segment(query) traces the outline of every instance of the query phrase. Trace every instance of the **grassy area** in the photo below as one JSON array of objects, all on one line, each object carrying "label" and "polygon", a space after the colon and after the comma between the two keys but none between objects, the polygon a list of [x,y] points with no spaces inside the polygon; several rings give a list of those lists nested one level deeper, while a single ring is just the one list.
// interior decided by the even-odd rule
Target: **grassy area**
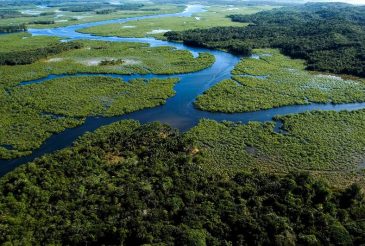
[{"label": "grassy area", "polygon": [[21,51],[35,49],[48,46],[59,42],[59,38],[54,37],[36,36],[32,36],[31,34],[27,33],[12,33],[14,34],[1,35],[0,38],[0,52],[19,51]]},{"label": "grassy area", "polygon": [[41,84],[37,84],[15,87],[8,91],[8,94],[2,94],[0,98],[2,106],[0,112],[2,116],[0,120],[0,158],[12,158],[23,155],[29,154],[33,149],[37,148],[49,137],[54,133],[60,132],[67,128],[71,128],[83,123],[84,117],[100,115],[107,116],[121,115],[130,112],[149,107],[153,107],[164,103],[167,98],[174,95],[173,87],[178,79],[168,79],[164,80],[152,79],[148,81],[140,80],[133,80],[128,83],[125,83],[119,79],[104,77],[79,77],[77,78],[65,78],[52,80]]},{"label": "grassy area", "polygon": [[152,79],[149,82],[142,79],[133,80],[127,83],[115,78],[105,77],[76,77],[74,78],[64,78],[48,81],[43,83],[17,87],[11,92],[11,96],[23,104],[39,110],[43,112],[74,117],[81,117],[101,115],[108,116],[120,115],[144,108],[157,106],[164,103],[167,98],[174,95],[173,87],[178,79],[168,79],[164,80]]},{"label": "grassy area", "polygon": [[259,57],[242,59],[232,72],[232,79],[223,81],[210,89],[202,95],[198,97],[195,104],[199,109],[211,111],[228,112],[236,112],[253,111],[288,105],[315,103],[338,103],[361,102],[365,101],[365,84],[364,80],[354,78],[352,79],[344,79],[335,76],[315,73],[306,71],[304,61],[291,59],[279,53],[279,50],[267,49],[255,50]]},{"label": "grassy area", "polygon": [[83,123],[83,119],[79,119],[71,117],[56,117],[50,114],[44,113],[38,109],[27,106],[25,106],[11,98],[1,98],[1,105],[0,112],[1,116],[0,123],[0,158],[5,159],[9,159],[31,154],[32,150],[39,148],[44,141],[53,134],[61,132],[68,128],[75,127]]},{"label": "grassy area", "polygon": [[252,122],[246,125],[232,123],[228,122],[220,123],[210,120],[203,120],[195,127],[187,133],[186,137],[194,142],[198,150],[203,151],[210,161],[205,167],[214,172],[224,172],[231,174],[240,171],[258,168],[260,170],[268,172],[285,173],[291,171],[308,171],[339,183],[344,182],[357,181],[365,184],[364,174],[365,152],[365,135],[363,130],[365,126],[365,110],[350,112],[317,112],[278,117],[284,124],[285,133],[278,133],[274,131],[275,124],[272,122],[264,123]]},{"label": "grassy area", "polygon": [[[0,86],[13,86],[22,81],[32,80],[44,77],[50,74],[73,74],[78,72],[99,73],[133,74],[131,73],[146,74],[152,73],[157,74],[172,74],[194,72],[209,67],[214,61],[214,56],[207,53],[202,53],[198,58],[194,58],[192,54],[188,51],[183,51],[168,47],[157,47],[151,48],[147,44],[133,43],[120,43],[93,41],[82,41],[84,48],[65,52],[39,61],[29,65],[13,66],[2,66],[0,70]],[[5,44],[1,49],[21,49],[24,42],[20,34],[15,34],[13,44],[1,43]],[[36,46],[50,41],[54,42],[53,37],[49,40],[41,38],[42,42],[32,45]],[[34,41],[35,44],[39,39],[31,37],[28,42]],[[108,64],[103,66],[103,61],[117,61],[115,62],[105,62]]]},{"label": "grassy area", "polygon": [[163,35],[167,30],[180,31],[199,28],[207,28],[219,26],[244,26],[247,24],[232,22],[230,18],[227,18],[227,15],[239,13],[244,14],[252,14],[259,11],[272,9],[274,7],[268,6],[240,7],[234,8],[229,8],[226,6],[211,6],[207,8],[207,12],[195,14],[191,17],[171,17],[146,20],[132,21],[120,24],[113,24],[88,28],[80,30],[81,32],[107,36],[136,37],[152,36],[160,39],[164,39]]},{"label": "grassy area", "polygon": [[[112,19],[116,19],[140,16],[161,14],[174,13],[180,12],[184,10],[185,6],[181,5],[165,4],[166,5],[147,5],[139,10],[124,10],[110,13],[106,14],[97,14],[93,11],[87,12],[79,12],[61,11],[60,8],[56,7],[41,9],[31,5],[15,8],[15,10],[22,11],[26,13],[31,13],[30,17],[21,17],[4,19],[0,19],[0,26],[6,25],[23,24],[23,23],[28,24],[28,27],[33,28],[48,28],[65,26],[85,23]],[[54,21],[54,24],[30,24],[33,22],[48,22],[50,21]],[[53,14],[43,16],[40,14],[45,12]]]},{"label": "grassy area", "polygon": [[[168,80],[164,81],[154,80],[148,83],[141,81],[135,81],[131,83],[123,83],[119,80],[96,77],[52,80],[44,83],[25,86],[17,86],[20,82],[44,77],[50,74],[72,74],[80,72],[99,73],[115,73],[122,74],[141,73],[170,74],[191,72],[206,68],[214,62],[214,56],[204,53],[195,59],[189,51],[180,51],[167,47],[150,48],[147,44],[129,43],[118,43],[94,41],[82,41],[83,48],[64,52],[51,56],[28,65],[8,66],[0,66],[0,102],[3,106],[0,110],[2,116],[0,120],[0,158],[12,158],[30,153],[34,149],[39,147],[46,138],[67,128],[74,127],[82,123],[84,117],[94,115],[102,115],[109,116],[122,114],[147,107],[153,107],[165,102],[166,98],[173,95],[172,87],[177,80]],[[58,39],[47,37],[32,37],[24,33],[0,36],[1,47],[0,52],[32,50],[57,43]]]}]

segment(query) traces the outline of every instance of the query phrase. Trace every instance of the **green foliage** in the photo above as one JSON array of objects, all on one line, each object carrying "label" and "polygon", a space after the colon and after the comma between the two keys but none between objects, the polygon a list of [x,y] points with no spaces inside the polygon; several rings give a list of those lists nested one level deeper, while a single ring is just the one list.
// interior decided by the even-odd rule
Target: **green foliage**
[{"label": "green foliage", "polygon": [[55,14],[56,13],[51,11],[49,12],[43,12],[38,15],[42,16],[54,16]]},{"label": "green foliage", "polygon": [[[149,19],[134,21],[130,21],[122,24],[122,27],[120,23],[97,26],[79,30],[80,32],[87,33],[91,33],[96,35],[107,36],[132,37],[139,37],[152,36],[160,39],[164,39],[163,33],[169,30],[178,31],[189,30],[199,28],[209,28],[219,26],[245,26],[246,24],[230,21],[232,20],[226,16],[229,14],[251,14],[259,11],[272,9],[272,7],[266,6],[245,7],[231,8],[226,8],[226,6],[213,6],[208,7],[206,12],[197,13],[190,17],[167,17],[155,19]],[[237,49],[242,49],[242,47],[235,43]]]},{"label": "green foliage", "polygon": [[[233,40],[232,36],[236,37],[243,28],[241,27],[214,27],[207,29],[197,29],[182,31],[171,31],[164,34],[165,38],[169,41],[183,41],[187,45],[198,47],[202,47],[216,49],[227,50],[227,51],[241,55],[247,56],[251,55],[251,51],[252,49],[250,45],[243,41],[236,38]],[[231,30],[235,30],[233,35]],[[242,53],[239,52],[242,51]]]},{"label": "green foliage", "polygon": [[109,5],[96,4],[86,4],[88,5],[83,4],[81,5],[74,5],[66,7],[63,7],[59,9],[62,11],[79,12],[88,12],[93,11],[97,9],[104,7]]},{"label": "green foliage", "polygon": [[42,112],[75,117],[81,117],[101,115],[108,116],[120,115],[141,109],[156,106],[164,103],[166,99],[174,95],[173,87],[179,79],[167,79],[163,80],[157,79],[146,80],[140,79],[136,79],[126,83],[119,79],[107,77],[82,77],[56,79],[43,83],[16,87],[11,92],[11,96],[22,104],[38,109]]},{"label": "green foliage", "polygon": [[265,49],[254,51],[260,58],[245,58],[240,61],[232,72],[233,76],[231,80],[226,80],[219,83],[197,98],[195,104],[199,109],[211,111],[228,112],[235,112],[254,111],[262,109],[268,109],[287,105],[317,103],[333,103],[337,104],[342,103],[361,102],[365,101],[365,84],[364,80],[354,79],[343,79],[332,75],[316,74],[304,70],[305,66],[303,60],[293,60],[280,54],[277,50]]},{"label": "green foliage", "polygon": [[28,33],[22,32],[23,33],[18,33],[3,35],[0,36],[0,53],[4,53],[12,51],[15,52],[21,51],[34,50],[45,47],[50,46],[56,45],[59,41],[59,38],[54,37],[36,36],[32,36],[32,35]]},{"label": "green foliage", "polygon": [[45,25],[55,24],[55,21],[51,20],[36,20],[28,23],[30,24]]},{"label": "green foliage", "polygon": [[[200,53],[196,59],[189,51],[179,50],[169,47],[154,47],[152,48],[145,44],[135,43],[126,43],[91,41],[77,41],[82,43],[83,48],[79,49],[74,49],[51,56],[28,65],[18,66],[2,66],[0,70],[0,85],[13,86],[23,81],[38,79],[51,74],[97,73],[134,74],[147,74],[151,73],[158,74],[172,74],[185,73],[197,71],[204,69],[212,65],[215,60],[214,56],[208,53]],[[27,54],[33,50],[44,49],[34,44],[35,48],[28,44],[30,50],[22,50],[20,45],[26,42],[17,40],[13,42],[19,42],[19,45],[7,45],[9,48],[20,49],[20,54],[24,54],[24,57],[17,57],[20,61],[28,58]],[[104,66],[99,64],[106,60],[119,60],[124,63]],[[32,39],[28,42],[37,42],[39,39]],[[50,38],[48,43],[54,42],[54,38]],[[45,45],[48,41],[40,39]],[[54,47],[50,43],[49,47]]]},{"label": "green foliage", "polygon": [[[107,2],[101,2],[100,0],[90,1],[86,0],[74,1],[60,1],[56,0],[44,1],[22,1],[16,0],[16,4],[14,1],[8,1],[0,0],[0,26],[24,25],[24,24],[31,28],[45,28],[65,26],[90,22],[141,16],[174,13],[181,12],[185,7],[184,5],[168,4],[155,4],[151,2],[148,3],[124,2],[120,5],[114,5]],[[36,5],[48,5],[47,9],[40,8]],[[72,12],[72,10],[76,10],[76,12]]]},{"label": "green foliage", "polygon": [[116,59],[118,60],[102,60],[100,63],[101,66],[112,65],[119,65],[124,63],[125,62],[121,59]]},{"label": "green foliage", "polygon": [[32,50],[15,51],[5,52],[0,53],[0,65],[21,65],[34,63],[36,61],[49,56],[58,54],[67,51],[74,49],[82,49],[82,43],[78,42],[63,42],[57,44]]},{"label": "green foliage", "polygon": [[[138,10],[145,6],[143,5],[145,4],[137,3],[125,3],[121,5],[111,5],[108,3],[91,3],[87,4],[73,4],[65,7],[61,7],[60,9],[61,11],[80,12],[87,12],[94,11],[97,13],[95,14],[100,14],[111,13],[110,10],[114,12],[120,10]],[[103,11],[108,10],[110,11],[105,12]]]},{"label": "green foliage", "polygon": [[0,19],[4,19],[20,17],[23,16],[20,11],[9,9],[0,9]]},{"label": "green foliage", "polygon": [[[151,48],[146,44],[101,42],[91,41],[80,41],[80,43],[59,43],[57,38],[33,37],[23,34],[12,34],[8,36],[0,36],[0,52],[18,63],[47,56],[47,59],[41,59],[26,65],[0,66],[0,104],[4,106],[0,109],[2,117],[0,121],[0,158],[11,158],[28,154],[34,149],[38,147],[51,135],[62,131],[66,128],[74,127],[82,123],[84,117],[98,115],[110,116],[119,115],[148,107],[153,107],[164,103],[166,99],[174,94],[172,87],[176,83],[176,79],[158,80],[152,80],[148,83],[138,80],[125,83],[117,79],[111,79],[100,77],[61,79],[25,86],[18,86],[20,81],[36,79],[52,74],[71,74],[80,72],[129,74],[134,73],[144,74],[148,73],[169,74],[191,72],[206,68],[214,62],[214,56],[207,53],[201,53],[197,59],[188,51],[180,51],[167,47]],[[80,44],[83,48],[65,50],[64,47],[73,47]]]},{"label": "green foliage", "polygon": [[36,109],[21,104],[10,98],[3,99],[2,97],[0,111],[1,116],[0,123],[0,158],[5,159],[9,159],[30,154],[33,149],[39,148],[42,143],[53,134],[61,132],[68,128],[75,127],[83,123],[83,119],[78,119],[71,117],[56,117],[51,114],[46,114]]},{"label": "green foliage", "polygon": [[96,10],[95,13],[101,15],[110,14],[117,11],[116,9],[102,9],[100,10]]},{"label": "green foliage", "polygon": [[0,33],[8,33],[23,32],[27,31],[27,28],[25,24],[20,24],[18,25],[14,25],[0,26]]},{"label": "green foliage", "polygon": [[202,120],[198,125],[188,132],[187,137],[196,143],[198,149],[205,150],[210,160],[208,168],[212,171],[234,173],[243,168],[247,169],[258,168],[265,171],[286,172],[294,170],[308,170],[322,172],[331,172],[335,177],[337,172],[344,175],[348,172],[361,173],[364,163],[365,137],[364,130],[365,110],[349,112],[316,112],[277,117],[277,120],[282,121],[284,133],[278,133],[274,131],[275,124],[271,122],[264,123],[252,122],[245,125],[226,122],[220,123],[210,120]]},{"label": "green foliage", "polygon": [[145,6],[144,4],[140,3],[136,3],[130,2],[132,3],[123,3],[125,4],[115,6],[115,9],[120,10],[138,10]]},{"label": "green foliage", "polygon": [[[246,27],[216,27],[209,29],[202,29],[190,30],[182,32],[172,32],[164,34],[168,40],[179,40],[189,44],[206,47],[225,49],[229,50],[232,44],[239,41],[245,52],[249,48],[280,48],[283,53],[293,58],[299,58],[307,60],[307,69],[344,74],[348,74],[365,77],[365,28],[365,8],[362,6],[356,6],[338,3],[311,3],[296,7],[290,7],[261,12],[251,15],[231,15],[232,20],[244,23],[254,23]],[[246,52],[241,53],[246,55]]]},{"label": "green foliage", "polygon": [[[363,215],[355,212],[364,209],[364,194],[358,193],[349,207],[341,204],[340,199],[347,196],[348,190],[334,191],[325,184],[305,174],[289,174],[285,176],[266,175],[256,171],[252,173],[238,173],[231,178],[216,174],[212,174],[201,168],[202,156],[191,152],[192,145],[175,130],[157,123],[140,126],[136,121],[123,121],[102,128],[79,139],[72,148],[68,148],[51,155],[47,155],[8,174],[0,180],[0,243],[7,244],[53,245],[57,244],[72,245],[88,244],[97,245],[255,245],[334,244],[338,243],[359,245],[365,242],[365,236]],[[325,194],[327,199],[317,200]]]},{"label": "green foliage", "polygon": [[[152,79],[148,81],[140,80],[134,80],[127,83],[120,80],[107,77],[78,77],[74,78],[65,78],[52,80],[41,84],[14,87],[9,93],[0,98],[2,105],[0,112],[2,116],[0,120],[0,158],[12,158],[23,155],[29,154],[32,150],[37,148],[49,137],[53,134],[74,127],[83,123],[85,117],[101,115],[106,116],[115,116],[139,110],[145,108],[157,106],[164,103],[167,98],[174,95],[173,87],[178,79],[166,79],[164,80]],[[6,146],[11,146],[11,148],[6,148]]]}]

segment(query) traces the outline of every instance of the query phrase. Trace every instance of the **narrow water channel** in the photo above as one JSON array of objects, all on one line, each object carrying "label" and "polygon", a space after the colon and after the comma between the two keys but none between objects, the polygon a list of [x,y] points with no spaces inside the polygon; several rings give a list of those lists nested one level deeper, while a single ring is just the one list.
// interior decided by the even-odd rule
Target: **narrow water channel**
[{"label": "narrow water channel", "polygon": [[[192,73],[173,75],[155,75],[151,74],[145,75],[128,75],[102,74],[102,76],[109,76],[123,79],[125,81],[136,78],[158,78],[177,77],[181,81],[173,88],[176,92],[175,96],[167,100],[166,104],[154,108],[146,109],[120,116],[114,117],[91,117],[87,118],[84,124],[76,128],[68,129],[61,133],[53,135],[38,149],[34,151],[32,155],[10,160],[0,160],[0,177],[21,164],[28,162],[47,153],[55,151],[71,145],[74,140],[88,131],[92,131],[102,126],[124,119],[133,119],[144,123],[156,121],[166,123],[183,131],[185,131],[196,125],[200,119],[206,118],[221,121],[225,120],[246,123],[250,121],[271,121],[275,115],[284,115],[316,110],[331,110],[336,111],[365,109],[365,103],[340,104],[336,105],[332,104],[313,104],[288,106],[251,112],[229,114],[223,113],[213,113],[198,110],[192,105],[197,96],[201,94],[212,86],[224,79],[229,79],[234,66],[239,62],[240,57],[221,51],[198,48],[185,46],[184,44],[157,40],[153,38],[133,38],[105,37],[92,35],[88,34],[78,33],[77,30],[88,27],[114,23],[123,23],[133,20],[137,20],[157,18],[173,16],[187,16],[204,11],[204,7],[200,5],[188,6],[184,12],[180,13],[138,17],[114,20],[103,21],[50,29],[30,29],[29,32],[34,35],[44,35],[61,37],[68,40],[84,39],[91,40],[97,40],[117,42],[133,42],[148,43],[151,47],[160,46],[169,46],[190,51],[195,57],[201,52],[208,52],[215,56],[216,61],[212,66],[204,70]],[[48,80],[68,76],[100,76],[101,74],[84,74],[66,75],[49,75],[48,77],[30,81],[24,81],[19,85],[26,86],[33,83],[42,83]],[[277,126],[276,130],[280,132]]]}]

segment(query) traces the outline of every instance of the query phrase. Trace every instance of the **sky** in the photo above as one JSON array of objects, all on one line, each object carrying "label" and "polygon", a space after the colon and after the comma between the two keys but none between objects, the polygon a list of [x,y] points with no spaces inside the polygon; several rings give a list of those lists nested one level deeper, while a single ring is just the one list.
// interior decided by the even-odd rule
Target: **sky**
[{"label": "sky", "polygon": [[[356,4],[365,4],[365,0],[329,0],[327,1],[322,1],[325,2],[342,2]],[[310,2],[318,2],[318,0],[316,1],[313,0],[313,1]]]},{"label": "sky", "polygon": [[[299,2],[303,3],[308,2],[344,2],[348,3],[355,4],[365,5],[365,0],[295,0],[292,2]],[[281,1],[286,2],[291,2],[288,0],[276,0],[279,2]]]},{"label": "sky", "polygon": [[[338,2],[345,2],[353,4],[365,4],[365,0],[339,0],[341,1],[338,0],[337,1]],[[336,2],[336,1],[331,1],[332,2]]]}]

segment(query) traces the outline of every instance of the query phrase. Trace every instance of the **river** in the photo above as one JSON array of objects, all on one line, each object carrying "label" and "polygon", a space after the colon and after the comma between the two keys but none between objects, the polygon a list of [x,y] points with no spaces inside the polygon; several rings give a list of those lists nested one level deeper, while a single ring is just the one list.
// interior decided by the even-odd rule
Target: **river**
[{"label": "river", "polygon": [[[246,123],[250,121],[261,121],[259,122],[271,121],[274,116],[279,115],[284,115],[316,110],[331,110],[335,111],[346,110],[357,110],[365,108],[365,103],[337,104],[319,104],[297,105],[276,108],[251,112],[229,114],[225,113],[215,113],[197,110],[193,104],[196,97],[220,81],[231,77],[231,72],[242,57],[237,56],[221,51],[186,46],[180,43],[157,40],[153,38],[132,38],[106,37],[80,33],[77,30],[89,27],[114,23],[123,23],[134,20],[150,19],[154,18],[187,16],[204,11],[204,6],[198,5],[190,5],[181,13],[137,17],[88,23],[63,27],[48,29],[28,29],[32,35],[40,35],[55,36],[63,38],[67,40],[76,40],[80,39],[109,41],[116,42],[133,42],[148,43],[151,47],[162,46],[171,46],[176,48],[190,51],[196,57],[199,52],[208,52],[215,56],[216,61],[212,66],[204,70],[193,73],[174,75],[127,75],[103,74],[103,76],[117,77],[127,81],[134,78],[159,78],[176,77],[181,80],[174,88],[176,95],[168,99],[164,105],[152,108],[142,110],[116,117],[88,117],[83,125],[75,128],[68,129],[47,139],[40,148],[33,151],[32,155],[10,160],[0,160],[0,177],[20,165],[43,155],[66,147],[71,145],[73,141],[86,132],[93,131],[101,126],[125,119],[132,119],[140,121],[142,123],[157,121],[168,124],[181,130],[185,131],[196,125],[200,119],[205,118],[221,121],[225,120]],[[47,77],[32,81],[26,81],[22,83],[23,85],[35,83],[41,83],[48,80],[60,77],[71,76],[95,76],[95,74],[78,74],[74,75],[50,75]]]}]

